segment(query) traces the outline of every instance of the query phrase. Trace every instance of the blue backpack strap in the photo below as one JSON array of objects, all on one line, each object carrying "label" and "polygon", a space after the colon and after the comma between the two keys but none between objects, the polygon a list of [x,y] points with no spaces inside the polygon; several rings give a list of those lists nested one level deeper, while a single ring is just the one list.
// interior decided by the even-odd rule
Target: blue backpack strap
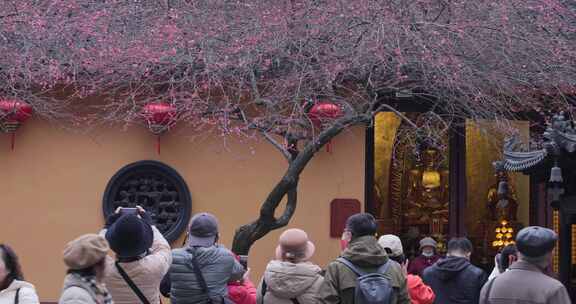
[{"label": "blue backpack strap", "polygon": [[350,269],[358,276],[362,276],[366,274],[366,273],[358,268],[352,263],[348,260],[342,257],[337,258],[337,262],[338,261],[345,265]]},{"label": "blue backpack strap", "polygon": [[390,259],[388,259],[388,261],[379,267],[377,271],[378,273],[383,274],[387,272],[389,268],[390,264]]}]

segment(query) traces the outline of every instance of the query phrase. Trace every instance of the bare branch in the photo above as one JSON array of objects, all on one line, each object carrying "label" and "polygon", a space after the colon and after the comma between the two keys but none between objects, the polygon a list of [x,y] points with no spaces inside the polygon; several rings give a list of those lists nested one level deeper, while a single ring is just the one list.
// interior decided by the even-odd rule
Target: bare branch
[{"label": "bare branch", "polygon": [[291,159],[291,155],[289,151],[288,153],[288,150],[284,148],[284,146],[275,140],[271,135],[266,132],[262,132],[262,134],[266,140],[272,144],[277,150],[281,152],[284,157],[285,157],[287,161],[290,161]]}]

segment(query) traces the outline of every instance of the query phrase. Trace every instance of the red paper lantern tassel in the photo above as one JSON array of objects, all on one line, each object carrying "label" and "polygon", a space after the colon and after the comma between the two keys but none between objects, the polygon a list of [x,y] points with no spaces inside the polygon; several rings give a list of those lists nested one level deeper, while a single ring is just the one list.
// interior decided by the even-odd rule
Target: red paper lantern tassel
[{"label": "red paper lantern tassel", "polygon": [[14,151],[15,149],[15,142],[16,134],[17,133],[13,132],[11,134],[11,151]]},{"label": "red paper lantern tassel", "polygon": [[157,135],[157,139],[156,146],[157,154],[160,155],[161,153],[161,139],[160,135]]},{"label": "red paper lantern tassel", "polygon": [[328,141],[326,145],[326,150],[328,153],[332,153],[332,141]]}]

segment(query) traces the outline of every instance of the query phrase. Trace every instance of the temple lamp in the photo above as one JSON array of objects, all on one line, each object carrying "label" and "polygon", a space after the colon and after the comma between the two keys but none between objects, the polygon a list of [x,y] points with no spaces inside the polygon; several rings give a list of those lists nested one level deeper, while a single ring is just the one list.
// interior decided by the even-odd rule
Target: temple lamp
[{"label": "temple lamp", "polygon": [[502,207],[506,207],[508,204],[509,203],[507,197],[508,199],[508,194],[509,190],[508,183],[505,181],[500,181],[498,185],[497,196],[498,194],[499,202],[498,200],[498,205]]},{"label": "temple lamp", "polygon": [[550,197],[551,202],[553,207],[557,206],[560,200],[560,198],[564,193],[562,170],[561,169],[556,162],[554,167],[552,167],[549,182],[548,192]]},{"label": "temple lamp", "polygon": [[[441,177],[440,173],[436,170],[429,164],[428,164],[422,174],[422,185],[423,185],[425,189],[433,189],[437,188],[441,186]],[[436,150],[432,149],[428,149],[424,152],[429,156],[427,157],[434,157],[437,152]]]}]

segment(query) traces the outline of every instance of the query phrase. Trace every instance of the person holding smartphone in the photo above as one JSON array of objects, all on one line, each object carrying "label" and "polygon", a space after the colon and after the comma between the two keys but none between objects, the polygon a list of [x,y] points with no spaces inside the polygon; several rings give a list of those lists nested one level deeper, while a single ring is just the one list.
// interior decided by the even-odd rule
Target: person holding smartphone
[{"label": "person holding smartphone", "polygon": [[218,220],[214,215],[204,212],[193,215],[188,228],[187,241],[183,247],[172,250],[173,263],[162,285],[162,293],[166,296],[170,296],[171,304],[206,303],[232,303],[227,283],[243,280],[246,270],[236,258],[232,252],[218,243],[219,235]]},{"label": "person holding smartphone", "polygon": [[100,233],[105,236],[116,255],[116,259],[108,257],[106,261],[108,265],[105,278],[105,282],[116,304],[152,303],[153,304],[160,304],[160,294],[159,290],[162,279],[169,269],[172,261],[171,247],[161,233],[153,224],[150,214],[138,205],[136,208],[119,208],[107,220],[105,229]]}]

